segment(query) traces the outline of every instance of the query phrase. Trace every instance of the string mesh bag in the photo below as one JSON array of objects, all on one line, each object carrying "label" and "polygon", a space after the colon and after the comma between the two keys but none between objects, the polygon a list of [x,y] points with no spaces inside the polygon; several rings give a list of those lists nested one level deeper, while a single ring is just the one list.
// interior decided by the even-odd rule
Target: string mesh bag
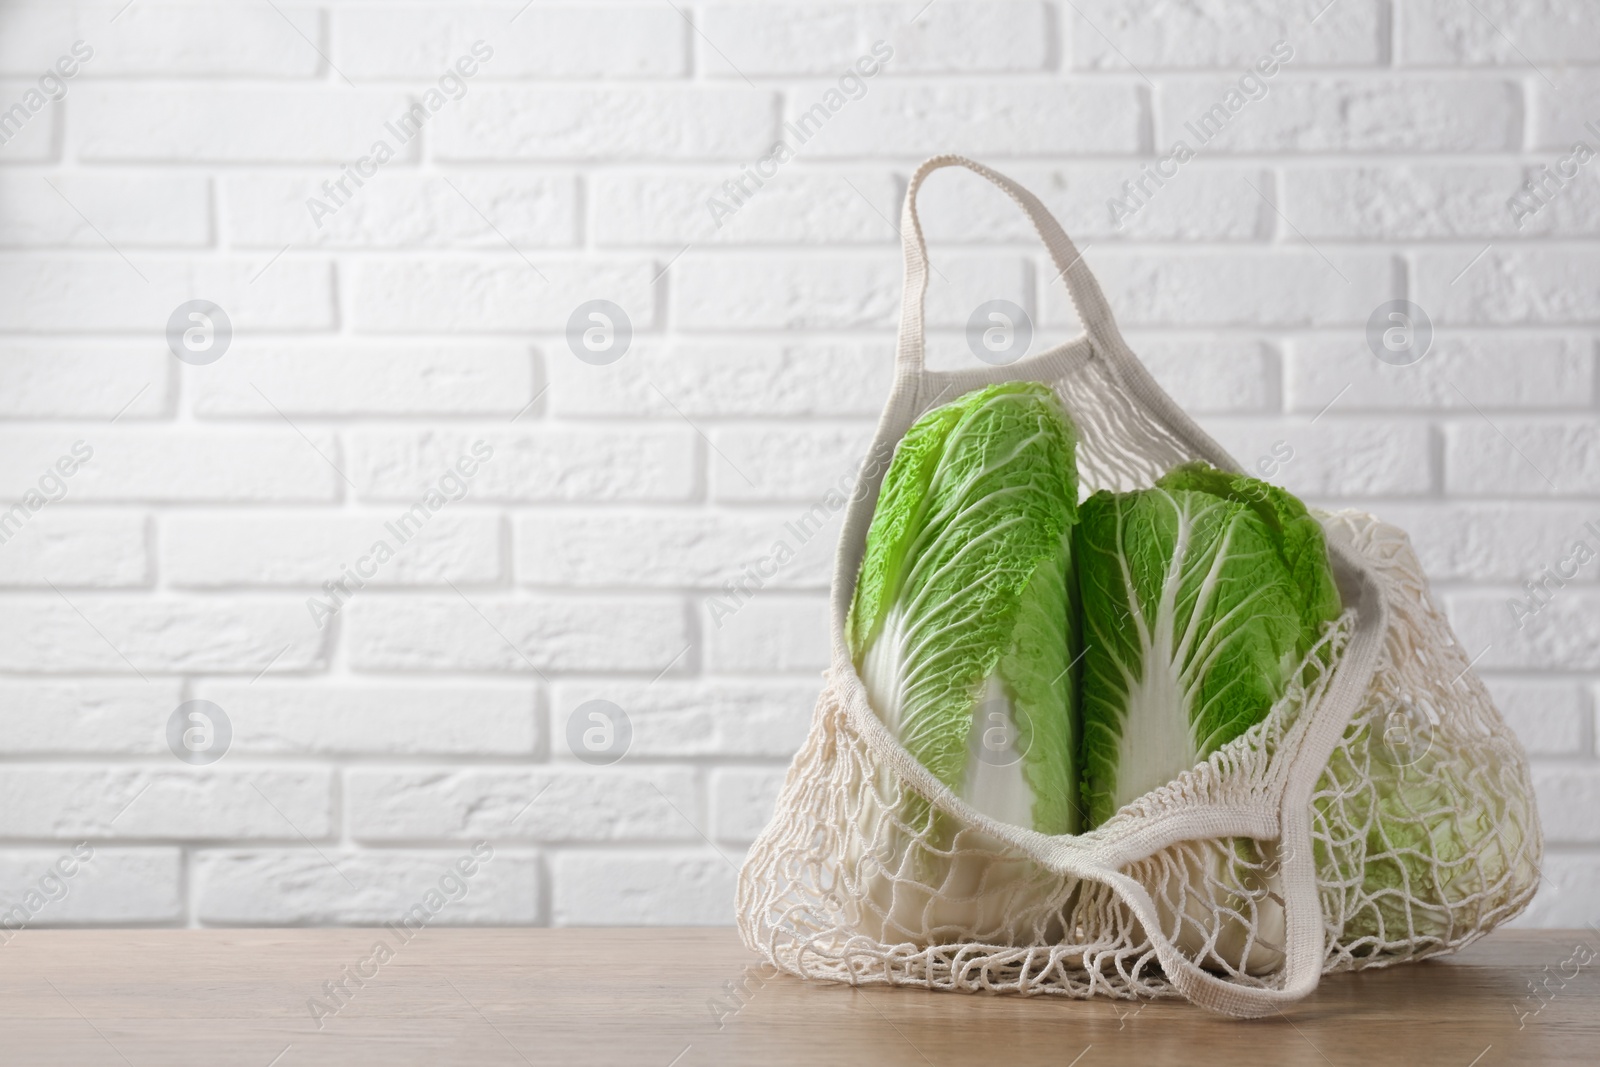
[{"label": "string mesh bag", "polygon": [[[804,978],[949,990],[1128,998],[1183,997],[1214,1012],[1240,1017],[1269,1015],[1313,990],[1324,973],[1388,965],[1456,950],[1521,912],[1535,891],[1542,844],[1526,759],[1436,605],[1404,532],[1361,512],[1319,513],[1343,607],[1265,718],[1196,766],[1082,834],[1053,836],[996,821],[970,807],[907,752],[871,708],[844,639],[844,625],[887,458],[913,421],[935,405],[991,383],[1024,379],[1051,386],[1077,426],[1080,491],[1146,489],[1173,466],[1198,459],[1232,472],[1241,467],[1172,402],[1125,345],[1094,276],[1039,200],[1009,179],[970,160],[946,155],[925,162],[909,182],[903,215],[905,280],[895,382],[841,533],[831,600],[832,657],[807,738],[787,774],[772,820],[748,853],[737,887],[738,924],[744,943],[775,967]],[[968,168],[997,185],[1027,213],[1064,282],[1085,330],[1078,338],[1007,366],[936,372],[924,367],[923,305],[929,267],[915,199],[926,176],[948,165]]]}]

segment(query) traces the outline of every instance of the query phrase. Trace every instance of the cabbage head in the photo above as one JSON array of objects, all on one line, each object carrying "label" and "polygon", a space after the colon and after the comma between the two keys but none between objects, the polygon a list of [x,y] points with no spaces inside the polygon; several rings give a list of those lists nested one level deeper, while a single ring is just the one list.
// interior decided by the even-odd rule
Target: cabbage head
[{"label": "cabbage head", "polygon": [[[1529,867],[1514,860],[1523,841],[1524,827],[1510,813],[1493,810],[1477,776],[1495,780],[1493,765],[1430,748],[1412,761],[1396,762],[1370,733],[1367,772],[1359,775],[1348,761],[1332,762],[1319,788],[1338,787],[1338,794],[1318,796],[1318,808],[1337,825],[1347,820],[1363,832],[1352,841],[1317,841],[1317,862],[1347,889],[1341,941],[1352,945],[1371,938],[1367,951],[1375,951],[1389,943],[1425,937],[1447,941],[1480,924],[1492,912],[1506,907],[1520,886],[1535,876]],[[1331,813],[1326,809],[1338,801],[1343,810]],[[1350,875],[1359,866],[1359,881]]]},{"label": "cabbage head", "polygon": [[1085,645],[1082,670],[1083,788],[1089,826],[1097,826],[1130,801],[1169,782],[1266,717],[1327,625],[1341,610],[1320,524],[1291,493],[1252,478],[1191,463],[1177,468],[1146,491],[1096,493],[1082,503],[1074,537]]},{"label": "cabbage head", "polygon": [[927,412],[904,434],[882,484],[846,626],[847,643],[875,713],[931,773],[985,815],[1053,835],[1078,832],[1077,751],[1070,533],[1078,509],[1074,430],[1054,393],[1036,382],[989,385]]}]

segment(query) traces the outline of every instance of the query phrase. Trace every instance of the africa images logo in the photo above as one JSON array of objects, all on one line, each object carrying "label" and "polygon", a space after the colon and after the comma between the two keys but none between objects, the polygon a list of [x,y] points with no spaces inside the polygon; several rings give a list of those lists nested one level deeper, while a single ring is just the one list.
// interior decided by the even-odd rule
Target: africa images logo
[{"label": "africa images logo", "polygon": [[781,167],[799,154],[799,149],[819,133],[825,124],[851,101],[862,99],[868,92],[867,79],[875,77],[894,54],[894,48],[880,39],[872,44],[870,55],[862,55],[837,80],[838,87],[827,89],[820,100],[798,114],[794,120],[783,122],[784,138],[774,143],[768,153],[752,165],[746,165],[739,176],[724,182],[721,189],[728,199],[724,200],[715,195],[707,198],[706,206],[716,227],[721,229],[724,219],[733,215],[768,181],[776,177]]},{"label": "africa images logo", "polygon": [[81,66],[94,56],[94,48],[81,39],[72,44],[69,55],[61,55],[55,63],[36,79],[37,88],[29,87],[16,102],[0,111],[0,144],[9,143],[39,113],[50,103],[58,102],[66,97],[68,90],[67,80],[78,74]]},{"label": "africa images logo", "polygon": [[1193,147],[1182,137],[1176,138],[1169,153],[1152,164],[1145,164],[1136,180],[1123,181],[1122,196],[1108,198],[1107,209],[1111,221],[1119,231],[1153,199],[1155,193],[1178,175],[1181,168],[1192,160],[1225,130],[1234,118],[1250,104],[1265,98],[1270,93],[1270,81],[1295,55],[1294,48],[1284,40],[1274,42],[1267,54],[1263,55],[1230,86],[1221,98],[1184,124],[1184,130],[1196,141]]},{"label": "africa images logo", "polygon": [[347,601],[379,575],[381,568],[397,555],[401,549],[420,534],[429,519],[449,505],[466,497],[476,474],[494,455],[494,447],[479,438],[471,444],[471,457],[464,452],[434,483],[427,486],[423,495],[409,508],[383,525],[386,536],[375,539],[364,554],[357,558],[354,564],[342,564],[340,576],[325,581],[322,586],[326,601],[313,595],[306,598],[307,610],[318,629],[324,628],[329,620],[338,614]]},{"label": "africa images logo", "polygon": [[305,204],[313,222],[320,230],[325,217],[336,214],[351,201],[367,179],[375,177],[379,169],[395,157],[399,148],[409,143],[419,135],[423,126],[450,101],[460,101],[468,90],[467,80],[477,74],[480,62],[486,63],[494,54],[493,48],[480,39],[471,45],[471,56],[461,56],[454,65],[437,79],[437,87],[431,87],[399,117],[384,124],[384,129],[396,142],[392,145],[387,137],[380,137],[371,144],[369,153],[344,166],[337,177],[323,182],[321,188],[325,198],[309,197]]}]

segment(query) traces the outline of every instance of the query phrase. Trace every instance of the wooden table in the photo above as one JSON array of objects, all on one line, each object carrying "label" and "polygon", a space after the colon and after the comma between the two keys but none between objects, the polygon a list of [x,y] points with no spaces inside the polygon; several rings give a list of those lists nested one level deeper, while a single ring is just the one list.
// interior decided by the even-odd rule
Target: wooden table
[{"label": "wooden table", "polygon": [[[0,1064],[225,1065],[288,1067],[306,1064],[626,1064],[632,1067],[691,1067],[702,1064],[1043,1065],[1062,1067],[1159,1064],[1456,1067],[1600,1063],[1600,933],[1502,931],[1451,959],[1327,979],[1317,994],[1280,1017],[1241,1023],[1208,1016],[1186,1005],[937,994],[905,989],[858,989],[762,975],[731,930],[431,930],[404,943],[384,930],[23,931],[0,947]],[[347,966],[368,976],[333,1013],[323,984],[345,977]],[[742,999],[729,999],[729,983],[749,983]],[[381,937],[388,947],[386,961],[371,951]]]}]

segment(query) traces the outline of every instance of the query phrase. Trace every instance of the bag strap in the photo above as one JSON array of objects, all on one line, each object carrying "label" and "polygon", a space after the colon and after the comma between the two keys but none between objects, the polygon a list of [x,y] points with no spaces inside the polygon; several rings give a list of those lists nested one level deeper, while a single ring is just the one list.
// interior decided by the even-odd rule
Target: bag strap
[{"label": "bag strap", "polygon": [[924,180],[934,171],[951,166],[962,167],[980,175],[1001,189],[1024,210],[1049,253],[1059,278],[1064,278],[1068,294],[1088,337],[1095,342],[1115,341],[1118,348],[1122,343],[1109,307],[1096,280],[1068,235],[1039,199],[1010,178],[972,160],[956,155],[943,155],[928,159],[911,175],[904,203],[901,228],[905,267],[905,275],[897,363],[901,373],[922,371],[924,364],[924,307],[928,276],[927,248],[916,206],[917,194]]},{"label": "bag strap", "polygon": [[1144,887],[1121,874],[1115,884],[1123,898],[1144,925],[1166,975],[1180,994],[1199,1006],[1231,1016],[1253,1018],[1275,1013],[1314,991],[1319,983],[1326,949],[1325,924],[1318,884],[1311,824],[1311,796],[1344,731],[1364,700],[1387,640],[1390,620],[1383,584],[1356,552],[1330,540],[1329,551],[1355,583],[1358,624],[1321,702],[1314,709],[1290,761],[1279,802],[1280,877],[1285,923],[1283,980],[1280,988],[1258,988],[1235,983],[1203,970],[1162,935],[1153,902]]}]

